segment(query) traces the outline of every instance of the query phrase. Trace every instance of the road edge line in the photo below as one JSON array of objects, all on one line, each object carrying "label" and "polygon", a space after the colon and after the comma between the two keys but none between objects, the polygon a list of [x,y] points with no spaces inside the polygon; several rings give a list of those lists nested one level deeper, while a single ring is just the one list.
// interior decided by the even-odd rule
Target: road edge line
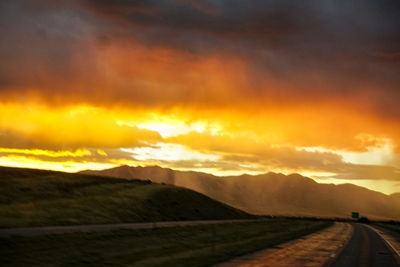
[{"label": "road edge line", "polygon": [[368,225],[365,225],[374,231],[384,240],[385,244],[389,247],[393,254],[395,254],[395,258],[398,264],[400,264],[400,254],[397,250],[377,229],[372,226]]}]

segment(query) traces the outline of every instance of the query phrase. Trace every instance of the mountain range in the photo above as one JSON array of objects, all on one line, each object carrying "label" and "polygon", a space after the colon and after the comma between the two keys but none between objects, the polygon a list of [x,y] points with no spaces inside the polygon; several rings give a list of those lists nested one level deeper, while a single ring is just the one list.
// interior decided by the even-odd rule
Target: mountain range
[{"label": "mountain range", "polygon": [[205,173],[190,171],[178,171],[156,166],[142,167],[120,166],[113,168],[99,171],[87,170],[80,173],[91,174],[120,178],[150,180],[157,183],[164,183],[189,188],[232,206],[254,214],[269,215],[330,217],[350,218],[351,212],[359,212],[360,216],[364,216],[374,219],[400,219],[400,193],[388,195],[351,184],[343,184],[339,185],[318,183],[311,179],[297,174],[285,175],[271,172],[259,175],[248,175],[220,177]]}]

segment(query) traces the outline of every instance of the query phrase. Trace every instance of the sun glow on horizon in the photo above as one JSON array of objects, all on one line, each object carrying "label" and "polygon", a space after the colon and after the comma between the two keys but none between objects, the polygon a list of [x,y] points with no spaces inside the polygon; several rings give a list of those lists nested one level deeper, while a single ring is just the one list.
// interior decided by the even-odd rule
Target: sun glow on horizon
[{"label": "sun glow on horizon", "polygon": [[152,160],[175,161],[196,161],[200,162],[205,161],[216,161],[220,159],[220,156],[216,155],[208,154],[197,151],[191,150],[182,145],[163,143],[157,143],[153,145],[148,147],[140,147],[131,149],[127,148],[121,148],[122,151],[126,152],[131,153],[133,158],[141,161]]},{"label": "sun glow on horizon", "polygon": [[65,161],[45,161],[37,159],[33,157],[20,156],[12,155],[6,156],[0,156],[0,166],[25,168],[40,169],[58,171],[69,172],[71,173],[89,169],[94,170],[101,170],[118,166],[115,164],[109,163],[87,162]]},{"label": "sun glow on horizon", "polygon": [[344,181],[343,179],[327,178],[314,178],[316,177],[312,178],[317,182],[323,184],[334,184],[336,185],[351,184],[367,188],[371,190],[383,193],[389,195],[391,194],[400,192],[400,185],[398,182],[394,183],[391,181],[383,180],[379,180],[357,179],[349,179]]},{"label": "sun glow on horizon", "polygon": [[[280,117],[273,118],[275,108],[251,117],[249,111],[235,112],[221,110],[216,117],[210,110],[177,108],[172,110],[112,108],[87,105],[76,105],[57,107],[36,103],[0,103],[0,165],[17,167],[40,168],[71,172],[87,169],[102,169],[125,165],[142,166],[157,165],[178,170],[188,170],[199,171],[221,176],[249,174],[260,174],[272,171],[286,174],[295,173],[310,177],[316,181],[341,183],[350,182],[374,189],[372,180],[384,175],[388,182],[377,182],[376,190],[383,192],[395,192],[388,186],[396,184],[396,177],[400,177],[396,162],[400,162],[393,139],[380,137],[371,134],[357,133],[351,142],[340,143],[342,132],[327,145],[314,146],[308,135],[309,131],[298,132],[292,125],[298,119],[291,110],[281,113]],[[360,181],[365,173],[371,173],[370,180]],[[306,110],[305,116],[311,113]]]},{"label": "sun glow on horizon", "polygon": [[[350,151],[330,149],[322,147],[296,147],[297,151],[317,152],[324,153],[331,153],[339,155],[342,157],[344,162],[355,164],[368,165],[383,165],[394,160],[395,156],[395,148],[392,140],[385,138],[376,138],[378,140],[377,145],[366,146],[366,151]],[[375,139],[373,136],[369,136],[370,139]]]},{"label": "sun glow on horizon", "polygon": [[80,157],[89,156],[93,154],[88,150],[86,149],[78,149],[74,151],[62,150],[55,151],[38,149],[26,149],[6,148],[0,148],[0,155],[3,154],[20,154],[36,156],[58,157]]}]

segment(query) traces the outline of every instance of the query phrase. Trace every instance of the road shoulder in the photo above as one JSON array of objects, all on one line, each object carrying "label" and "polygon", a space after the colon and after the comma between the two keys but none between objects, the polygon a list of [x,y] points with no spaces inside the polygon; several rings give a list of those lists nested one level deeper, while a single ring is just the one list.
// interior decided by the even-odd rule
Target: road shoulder
[{"label": "road shoulder", "polygon": [[394,255],[397,262],[400,266],[400,234],[391,230],[387,229],[386,228],[374,225],[369,225],[369,227],[380,235],[387,245],[389,249]]},{"label": "road shoulder", "polygon": [[215,265],[219,267],[244,266],[294,266],[307,266],[311,267],[327,265],[341,250],[346,244],[352,235],[353,228],[350,224],[338,222],[332,226],[323,230],[283,244],[278,246],[247,255],[236,258],[227,262]]}]

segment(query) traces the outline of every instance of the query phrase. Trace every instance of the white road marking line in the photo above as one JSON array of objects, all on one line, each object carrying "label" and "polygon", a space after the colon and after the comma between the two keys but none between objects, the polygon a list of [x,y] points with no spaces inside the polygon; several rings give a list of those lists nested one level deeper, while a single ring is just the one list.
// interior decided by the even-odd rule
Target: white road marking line
[{"label": "white road marking line", "polygon": [[376,229],[371,226],[367,225],[366,226],[373,230],[388,244],[397,255],[399,258],[400,256],[400,254],[388,240]]}]

